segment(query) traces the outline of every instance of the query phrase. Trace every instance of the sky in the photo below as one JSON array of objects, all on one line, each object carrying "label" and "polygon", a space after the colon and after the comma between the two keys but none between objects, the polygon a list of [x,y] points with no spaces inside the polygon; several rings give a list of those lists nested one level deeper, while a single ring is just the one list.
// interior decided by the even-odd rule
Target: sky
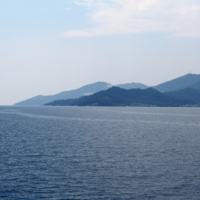
[{"label": "sky", "polygon": [[60,92],[78,88],[85,85],[99,81],[103,81],[113,84],[119,84],[135,82],[153,86],[189,73],[200,74],[200,0],[0,0],[0,105],[11,105],[20,101],[39,95],[52,95]]}]

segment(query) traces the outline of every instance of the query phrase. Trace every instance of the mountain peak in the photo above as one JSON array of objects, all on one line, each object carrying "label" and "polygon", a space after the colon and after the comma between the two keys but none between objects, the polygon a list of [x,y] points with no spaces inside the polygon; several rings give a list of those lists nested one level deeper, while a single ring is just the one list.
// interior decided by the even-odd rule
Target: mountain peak
[{"label": "mountain peak", "polygon": [[188,87],[189,87],[198,82],[200,82],[200,74],[192,74],[190,73],[185,75],[174,79],[163,83],[156,86],[154,88],[161,92],[175,91],[178,90]]}]

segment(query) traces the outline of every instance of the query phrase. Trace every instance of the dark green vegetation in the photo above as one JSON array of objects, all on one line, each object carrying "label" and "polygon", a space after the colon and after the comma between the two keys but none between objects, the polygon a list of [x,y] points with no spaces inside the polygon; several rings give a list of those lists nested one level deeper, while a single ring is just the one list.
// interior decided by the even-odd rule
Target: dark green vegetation
[{"label": "dark green vegetation", "polygon": [[152,88],[144,89],[145,90],[139,89],[132,89],[128,90],[122,89],[118,87],[112,87],[107,90],[98,92],[94,94],[89,96],[85,96],[77,99],[59,100],[46,104],[47,105],[58,106],[56,105],[65,106],[182,106],[187,104],[190,105],[194,104],[193,102],[184,100],[177,100],[171,97],[169,97],[163,94]]}]

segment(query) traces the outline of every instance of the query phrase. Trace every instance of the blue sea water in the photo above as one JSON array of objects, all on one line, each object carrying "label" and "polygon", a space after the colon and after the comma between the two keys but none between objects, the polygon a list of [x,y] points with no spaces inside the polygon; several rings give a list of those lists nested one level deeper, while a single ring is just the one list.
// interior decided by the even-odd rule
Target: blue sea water
[{"label": "blue sea water", "polygon": [[138,200],[149,199],[173,200],[200,199],[200,108],[161,108],[153,107],[149,108],[139,107],[20,107],[0,107],[0,199],[6,200],[25,199],[44,199],[48,200],[81,199],[134,199]]}]

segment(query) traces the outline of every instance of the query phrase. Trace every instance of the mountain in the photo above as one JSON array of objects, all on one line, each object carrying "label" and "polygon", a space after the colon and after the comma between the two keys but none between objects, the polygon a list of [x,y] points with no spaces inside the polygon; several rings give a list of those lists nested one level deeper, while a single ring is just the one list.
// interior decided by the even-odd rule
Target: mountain
[{"label": "mountain", "polygon": [[179,90],[190,87],[193,88],[197,87],[196,88],[200,89],[200,75],[198,74],[187,74],[187,75],[179,77],[170,81],[168,81],[164,83],[158,85],[154,87],[152,87],[161,92],[166,92]]},{"label": "mountain", "polygon": [[191,85],[190,88],[197,89],[195,90],[200,90],[200,81],[198,82],[197,82]]},{"label": "mountain", "polygon": [[[104,82],[95,82],[97,83],[90,84],[74,90],[66,91],[53,95],[44,96],[40,95],[15,104],[16,105],[43,105],[49,102],[52,102],[56,100],[69,99],[78,98],[82,96],[89,95],[93,94],[102,90],[107,90],[110,86],[111,88],[111,84]],[[200,90],[200,75],[194,74],[188,74],[184,76],[182,76],[177,78],[158,85],[153,87],[155,89],[161,92],[169,92],[181,90],[187,88],[192,88],[198,90]],[[129,89],[136,88],[145,89],[149,87],[145,85],[140,83],[128,83],[126,84],[122,84],[116,85],[119,87],[125,89]]]},{"label": "mountain", "polygon": [[[95,82],[97,83],[90,84],[74,90],[66,91],[53,95],[44,96],[40,95],[20,102],[15,104],[16,105],[43,105],[49,102],[53,102],[52,101],[65,99],[78,98],[82,96],[89,95],[102,90],[107,90],[111,85],[110,83],[102,82]],[[148,87],[144,85],[139,83],[131,83],[127,84],[121,84],[120,87],[129,88],[146,88]]]},{"label": "mountain", "polygon": [[97,82],[92,84],[86,85],[84,86],[75,90],[66,91],[53,95],[44,96],[40,95],[15,104],[16,105],[42,105],[55,100],[64,99],[74,98],[78,98],[82,96],[92,94],[98,91],[105,90],[109,88],[110,86],[110,84],[105,82]]},{"label": "mountain", "polygon": [[122,89],[118,87],[112,87],[107,90],[98,92],[94,94],[89,96],[85,96],[77,99],[59,100],[46,104],[47,105],[58,106],[56,105],[63,106],[116,106],[179,106],[189,104],[194,104],[193,102],[189,101],[181,100],[177,100],[171,97],[169,97],[156,90],[152,88],[144,89],[145,90],[139,89],[129,89],[131,90]]},{"label": "mountain", "polygon": [[198,103],[200,103],[200,90],[198,90],[191,88],[186,88],[181,90],[169,92],[163,93],[168,96],[173,97],[180,100],[187,100],[192,101]]},{"label": "mountain", "polygon": [[115,86],[122,88],[123,89],[134,89],[135,88],[146,89],[149,87],[141,83],[127,83],[125,84],[119,84]]}]

